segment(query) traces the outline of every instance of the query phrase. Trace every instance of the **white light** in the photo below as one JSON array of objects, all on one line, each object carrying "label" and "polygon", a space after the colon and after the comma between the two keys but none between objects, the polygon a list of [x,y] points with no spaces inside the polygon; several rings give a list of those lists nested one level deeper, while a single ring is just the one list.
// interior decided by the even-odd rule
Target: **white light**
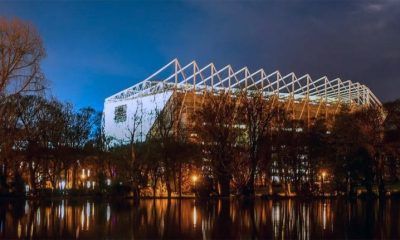
[{"label": "white light", "polygon": [[25,214],[27,214],[29,210],[29,206],[27,200],[25,203],[25,207],[24,211],[25,209]]},{"label": "white light", "polygon": [[193,211],[193,226],[196,227],[197,221],[197,215],[196,206],[194,206]]},{"label": "white light", "polygon": [[25,185],[25,191],[28,192],[29,192],[30,188],[29,185]]},{"label": "white light", "polygon": [[65,180],[62,180],[59,185],[60,185],[60,189],[63,190],[64,190],[66,185]]},{"label": "white light", "polygon": [[109,187],[111,184],[111,179],[107,179],[106,182]]},{"label": "white light", "polygon": [[111,205],[107,204],[107,213],[106,211],[107,216],[106,214],[107,222],[109,222],[111,214],[111,211],[110,206]]},{"label": "white light", "polygon": [[63,199],[62,201],[60,209],[61,213],[61,218],[64,219],[64,215],[65,209],[64,204],[65,206],[64,201]]},{"label": "white light", "polygon": [[85,182],[87,183],[87,188],[90,188],[91,184],[91,182],[89,181]]},{"label": "white light", "polygon": [[327,210],[326,203],[324,203],[323,206],[323,227],[324,231],[326,229],[327,217]]}]

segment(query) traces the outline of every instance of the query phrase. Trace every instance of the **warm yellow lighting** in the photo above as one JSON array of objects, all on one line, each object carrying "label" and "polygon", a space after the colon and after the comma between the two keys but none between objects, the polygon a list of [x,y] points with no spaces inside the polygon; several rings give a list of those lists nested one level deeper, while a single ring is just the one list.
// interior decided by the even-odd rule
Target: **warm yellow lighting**
[{"label": "warm yellow lighting", "polygon": [[198,179],[199,178],[195,175],[192,176],[192,180],[195,184],[196,183]]},{"label": "warm yellow lighting", "polygon": [[81,179],[85,179],[86,178],[85,169],[82,169]]},{"label": "warm yellow lighting", "polygon": [[324,188],[323,187],[326,175],[327,175],[327,172],[324,170],[322,170],[321,173],[321,187],[320,185],[321,189],[320,189],[321,191],[323,196],[325,196]]},{"label": "warm yellow lighting", "polygon": [[196,206],[194,206],[193,211],[193,226],[196,227],[197,221],[197,215]]}]

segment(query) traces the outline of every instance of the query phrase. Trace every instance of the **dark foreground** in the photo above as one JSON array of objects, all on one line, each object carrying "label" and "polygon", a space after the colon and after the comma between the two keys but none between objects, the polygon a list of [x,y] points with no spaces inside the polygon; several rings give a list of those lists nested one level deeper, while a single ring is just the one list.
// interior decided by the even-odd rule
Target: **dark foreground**
[{"label": "dark foreground", "polygon": [[202,239],[229,238],[229,239],[274,238],[286,239],[293,238],[309,239],[324,238],[371,238],[400,239],[400,200],[371,201],[359,200],[352,202],[348,202],[344,200],[326,200],[304,201],[290,199],[284,200],[264,200],[258,199],[253,202],[240,200],[211,200],[203,202],[192,199],[168,201],[164,199],[152,200],[142,200],[137,204],[127,200],[106,202],[102,201],[82,200],[77,201],[65,200],[44,202],[22,201],[2,201],[0,207],[0,238],[19,238],[32,237],[41,239],[46,238],[88,238],[92,239],[105,238],[138,238],[155,239],[159,238]]}]

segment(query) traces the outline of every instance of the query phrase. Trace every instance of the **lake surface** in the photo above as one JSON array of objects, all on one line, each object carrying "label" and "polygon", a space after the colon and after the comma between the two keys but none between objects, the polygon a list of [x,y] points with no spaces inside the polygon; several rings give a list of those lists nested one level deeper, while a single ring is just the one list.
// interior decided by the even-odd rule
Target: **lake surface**
[{"label": "lake surface", "polygon": [[400,200],[370,201],[358,200],[352,203],[341,200],[317,200],[313,201],[285,200],[257,200],[253,202],[247,202],[236,200],[210,200],[205,202],[192,199],[184,200],[141,200],[137,205],[131,201],[73,201],[69,200],[42,202],[20,201],[2,201],[0,207],[0,239],[33,237],[41,239],[46,238],[87,238],[94,239],[105,238],[130,239],[135,238],[148,239],[169,238],[178,239],[275,239],[291,239],[296,238],[305,239],[328,238],[381,238],[400,239]]}]

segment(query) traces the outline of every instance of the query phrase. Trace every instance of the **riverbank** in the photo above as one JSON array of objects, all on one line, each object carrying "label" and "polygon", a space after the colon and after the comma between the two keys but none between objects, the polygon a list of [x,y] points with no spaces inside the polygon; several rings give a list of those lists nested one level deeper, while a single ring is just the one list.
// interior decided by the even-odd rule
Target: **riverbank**
[{"label": "riverbank", "polygon": [[[287,199],[302,200],[312,200],[335,199],[346,199],[350,200],[359,199],[377,199],[380,197],[376,194],[368,195],[364,193],[359,194],[353,198],[342,195],[333,195],[305,196],[301,196],[293,194],[288,196],[288,195],[279,194],[273,195],[265,195],[258,194],[254,196],[231,195],[228,197],[222,197],[215,195],[208,197],[199,197],[192,194],[187,194],[180,196],[174,195],[169,198],[167,195],[163,196],[141,196],[137,199],[131,194],[105,193],[101,194],[97,193],[87,193],[75,194],[61,193],[53,192],[55,193],[50,193],[38,195],[12,194],[0,194],[0,200],[63,200],[85,199],[100,200],[111,200],[115,199],[117,200],[128,199],[137,200],[158,199],[172,199],[176,200],[193,199],[205,200],[222,199],[234,199],[249,200],[253,199],[270,200],[283,200]],[[388,192],[384,198],[385,199],[400,199],[400,192]]]}]

